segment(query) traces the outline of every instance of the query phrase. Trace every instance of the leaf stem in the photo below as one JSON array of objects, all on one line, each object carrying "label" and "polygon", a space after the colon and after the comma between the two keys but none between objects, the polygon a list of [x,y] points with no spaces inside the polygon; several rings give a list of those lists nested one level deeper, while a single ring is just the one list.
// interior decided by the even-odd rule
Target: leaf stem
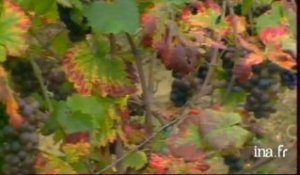
[{"label": "leaf stem", "polygon": [[236,16],[233,8],[233,6],[228,0],[229,12],[230,14],[233,18],[233,28],[234,38],[234,42],[237,48],[235,49],[234,56],[234,62],[233,71],[230,81],[226,90],[226,95],[229,95],[233,85],[234,85],[236,77],[234,73],[234,72],[236,68],[236,64],[238,60],[239,53],[240,49],[239,51],[239,46],[237,42],[238,33],[238,29]]},{"label": "leaf stem", "polygon": [[31,56],[30,55],[29,59],[33,69],[35,75],[38,80],[39,83],[44,97],[47,104],[48,109],[50,113],[53,112],[53,107],[47,92],[47,89],[44,83],[44,81],[42,75],[41,70],[37,64]]},{"label": "leaf stem", "polygon": [[126,36],[131,48],[133,54],[135,58],[141,84],[142,90],[143,103],[144,103],[146,115],[145,122],[145,130],[147,135],[151,135],[151,134],[153,130],[152,122],[151,105],[151,96],[147,87],[147,85],[144,71],[142,63],[142,56],[140,51],[137,47],[131,35],[127,33],[126,32]]}]

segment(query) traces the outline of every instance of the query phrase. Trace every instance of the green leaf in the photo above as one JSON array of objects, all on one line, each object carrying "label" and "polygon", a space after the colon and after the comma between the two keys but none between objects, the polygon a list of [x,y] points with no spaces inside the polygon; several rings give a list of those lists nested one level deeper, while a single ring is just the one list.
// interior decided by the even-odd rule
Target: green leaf
[{"label": "green leaf", "polygon": [[67,32],[63,32],[61,33],[57,36],[55,38],[52,43],[53,49],[55,49],[56,53],[60,55],[61,56],[63,56],[67,51],[70,48],[71,44],[71,43],[68,37],[68,33]]},{"label": "green leaf", "polygon": [[73,133],[82,132],[92,132],[94,128],[94,124],[92,120],[92,116],[78,112],[75,112],[70,115],[61,116],[61,118],[58,118],[58,121],[63,129],[64,129],[65,133],[69,134]]},{"label": "green leaf", "polygon": [[241,116],[237,113],[229,112],[225,112],[215,111],[208,109],[207,111],[206,109],[200,119],[200,123],[202,131],[207,142],[211,144],[214,147],[220,150],[223,150],[240,148],[249,140],[252,135],[250,132],[238,125],[242,123],[242,119]]},{"label": "green leaf", "polygon": [[147,158],[146,154],[144,152],[140,151],[137,151],[131,154],[126,158],[124,159],[123,164],[126,167],[132,168],[136,170],[138,170],[144,167],[148,161]]},{"label": "green leaf", "polygon": [[136,1],[130,0],[116,0],[110,3],[106,2],[94,2],[86,6],[85,10],[85,14],[94,32],[99,33],[118,33],[122,32],[135,33],[140,26],[139,23],[139,15],[137,6]]},{"label": "green leaf", "polygon": [[[117,107],[114,100],[110,98],[105,98],[93,96],[89,96],[73,95],[67,99],[66,105],[69,107],[70,111],[69,117],[64,116],[60,120],[61,125],[66,129],[66,132],[70,132],[81,131],[89,131],[91,134],[91,139],[93,143],[97,145],[104,146],[108,143],[114,141],[116,137],[117,130],[116,126],[120,120],[120,117],[116,111],[115,111]],[[71,122],[73,122],[68,126],[64,126]],[[75,127],[78,126],[78,128]]]},{"label": "green leaf", "polygon": [[242,2],[242,14],[245,15],[250,14],[248,13],[252,10],[253,4],[253,0],[245,0],[243,1]]},{"label": "green leaf", "polygon": [[282,4],[278,2],[279,3],[274,3],[273,2],[272,7],[269,13],[265,13],[256,19],[256,29],[258,33],[260,33],[267,27],[277,27],[281,25],[281,22],[282,18],[288,18],[288,13],[287,9],[283,8]]},{"label": "green leaf", "polygon": [[103,115],[103,114],[105,110],[106,104],[103,104],[109,102],[109,100],[103,99],[98,98],[94,96],[89,96],[73,95],[67,99],[67,104],[69,108],[73,111],[79,111],[85,114],[94,115]]},{"label": "green leaf", "polygon": [[59,117],[60,119],[62,115],[63,116],[67,115],[67,110],[66,106],[64,102],[60,102],[52,101],[53,108],[54,110],[45,126],[44,126],[42,130],[42,134],[47,135],[51,134],[55,132],[59,129],[60,129],[60,126],[57,120]]},{"label": "green leaf", "polygon": [[56,1],[57,0],[44,0],[40,1],[32,0],[18,0],[16,1],[26,9],[28,10],[32,10],[36,12],[38,14],[43,14],[47,12],[49,10],[55,5]]},{"label": "green leaf", "polygon": [[0,63],[7,61],[6,60],[6,51],[4,47],[2,46],[0,46]]},{"label": "green leaf", "polygon": [[[61,128],[63,129],[65,133],[69,134],[78,132],[82,132],[86,131],[91,132],[94,127],[93,120],[92,122],[92,118],[90,115],[84,114],[79,111],[71,112],[68,108],[66,103],[64,102],[56,102],[58,103],[54,103],[55,110],[51,118],[50,123],[48,126],[48,129],[56,129]],[[57,125],[58,123],[59,127]]]}]

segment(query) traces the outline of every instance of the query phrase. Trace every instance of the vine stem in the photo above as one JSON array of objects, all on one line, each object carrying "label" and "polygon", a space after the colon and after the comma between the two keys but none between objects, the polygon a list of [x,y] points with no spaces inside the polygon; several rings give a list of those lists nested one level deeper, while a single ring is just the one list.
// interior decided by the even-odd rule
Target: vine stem
[{"label": "vine stem", "polygon": [[238,57],[239,51],[239,47],[238,49],[239,45],[237,43],[238,31],[236,17],[233,7],[233,6],[228,0],[229,12],[230,14],[233,18],[233,28],[234,38],[234,42],[237,48],[236,50],[235,48],[234,57],[235,62],[234,60],[234,62],[233,73],[229,82],[229,84],[227,88],[226,93],[228,96],[230,93],[230,89],[231,91],[232,87],[234,84],[236,77],[234,73],[234,71],[236,68],[236,64]]},{"label": "vine stem", "polygon": [[[206,93],[206,92],[208,88],[208,86],[212,78],[217,61],[219,49],[218,48],[214,48],[211,58],[211,59],[208,72],[206,77],[202,86],[201,87],[199,95],[200,93],[200,97],[201,96]],[[226,1],[223,1],[222,8],[223,8],[223,12],[222,15],[221,20],[224,19],[225,15],[226,7]],[[220,35],[218,35],[217,40],[217,42],[220,42],[222,38]]]},{"label": "vine stem", "polygon": [[[120,162],[130,155],[138,150],[144,146],[157,136],[159,133],[163,131],[167,128],[174,125],[176,123],[183,120],[181,119],[186,117],[179,117],[161,127],[160,129],[153,133],[146,139],[140,144],[130,151],[125,154],[121,157],[116,160],[101,170],[100,171],[99,173],[103,173],[108,170],[112,168],[118,164]],[[184,115],[187,116],[189,115]]]},{"label": "vine stem", "polygon": [[42,75],[41,70],[35,61],[32,57],[29,57],[29,59],[33,69],[35,75],[38,80],[39,83],[42,90],[42,92],[48,107],[48,109],[50,113],[53,112],[53,107],[49,97],[47,93],[47,89],[44,83],[44,81]]},{"label": "vine stem", "polygon": [[151,95],[148,90],[146,81],[145,74],[142,63],[142,56],[140,51],[137,47],[131,35],[127,33],[126,32],[126,36],[131,48],[133,54],[135,58],[141,84],[142,90],[143,104],[144,102],[146,116],[145,121],[145,130],[147,135],[151,135],[151,134],[153,130],[152,122],[151,103]]}]

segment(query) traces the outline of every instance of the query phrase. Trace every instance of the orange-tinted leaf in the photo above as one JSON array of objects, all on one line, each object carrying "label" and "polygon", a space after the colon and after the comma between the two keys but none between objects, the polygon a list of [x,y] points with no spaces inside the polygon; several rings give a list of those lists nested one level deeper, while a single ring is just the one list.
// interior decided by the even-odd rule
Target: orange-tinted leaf
[{"label": "orange-tinted leaf", "polygon": [[9,87],[8,82],[7,74],[5,70],[1,65],[0,67],[0,102],[4,103],[6,106],[6,112],[10,117],[10,123],[15,127],[19,127],[23,124],[24,120],[22,116],[20,115],[19,110],[19,105],[17,101],[14,96],[14,94],[11,88]]},{"label": "orange-tinted leaf", "polygon": [[31,21],[22,8],[11,0],[4,0],[3,6],[3,10],[0,19],[0,45],[4,45],[7,50],[8,55],[14,56],[18,56],[22,55],[27,48],[26,39],[27,35],[27,31],[31,25]]},{"label": "orange-tinted leaf", "polygon": [[256,44],[251,43],[247,41],[241,37],[238,37],[239,41],[239,42],[243,48],[247,49],[253,52],[258,53],[262,52],[261,49],[259,49],[256,45]]},{"label": "orange-tinted leaf", "polygon": [[246,22],[246,18],[242,16],[238,16],[237,15],[233,16],[228,16],[226,19],[230,26],[231,26],[228,32],[233,33],[234,33],[234,27],[236,24],[237,28],[237,33],[242,33],[246,31],[246,27],[247,23]]},{"label": "orange-tinted leaf", "polygon": [[267,56],[269,60],[278,65],[286,69],[290,70],[295,69],[296,65],[297,64],[295,59],[293,59],[291,55],[287,53],[280,51],[271,51],[273,52],[268,52]]},{"label": "orange-tinted leaf", "polygon": [[109,56],[109,51],[103,41],[101,48],[103,52],[98,55],[94,54],[88,44],[84,43],[79,44],[69,50],[65,56],[63,64],[65,69],[66,74],[71,82],[73,82],[75,87],[77,91],[84,95],[98,94],[102,96],[106,96],[108,95],[118,97],[123,96],[134,93],[136,89],[129,75],[126,71],[126,64],[119,58],[111,59]]}]

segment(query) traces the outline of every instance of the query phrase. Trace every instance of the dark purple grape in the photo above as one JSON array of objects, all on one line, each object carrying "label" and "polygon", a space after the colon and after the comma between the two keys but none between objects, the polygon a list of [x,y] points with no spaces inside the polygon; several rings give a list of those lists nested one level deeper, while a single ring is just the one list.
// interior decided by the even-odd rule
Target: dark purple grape
[{"label": "dark purple grape", "polygon": [[11,143],[10,142],[11,151],[16,152],[18,152],[21,148],[21,146],[19,142],[15,141]]}]

